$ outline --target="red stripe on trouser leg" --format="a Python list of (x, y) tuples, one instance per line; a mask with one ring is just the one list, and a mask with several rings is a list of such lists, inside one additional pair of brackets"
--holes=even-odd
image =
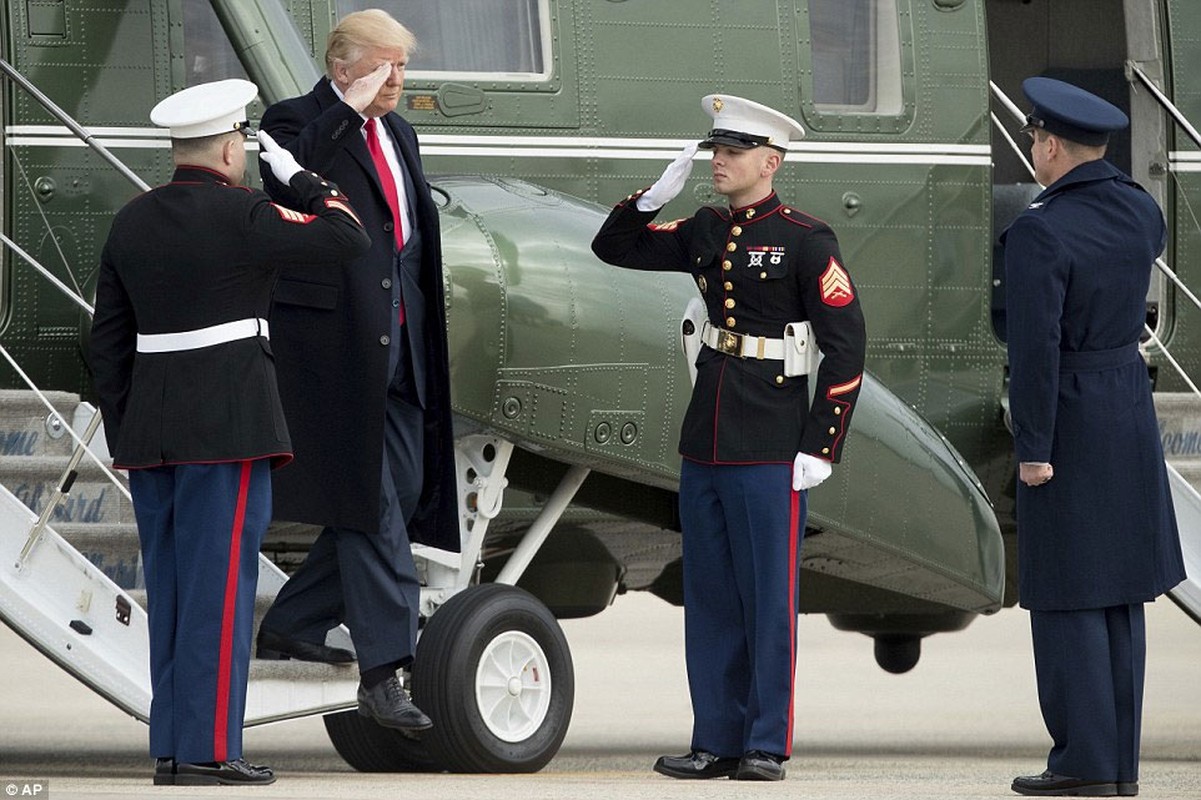
[(790, 497), (789, 534), (789, 592), (791, 661), (787, 735), (784, 755), (790, 757), (794, 731), (797, 635), (797, 612), (798, 546), (799, 508), (800, 492), (793, 490)]
[(236, 615), (241, 543), (251, 476), (251, 461), (242, 463), (237, 501), (231, 533), (227, 574), (225, 586), (218, 666), (214, 726), (214, 761), (227, 761), (228, 725), (234, 623)]

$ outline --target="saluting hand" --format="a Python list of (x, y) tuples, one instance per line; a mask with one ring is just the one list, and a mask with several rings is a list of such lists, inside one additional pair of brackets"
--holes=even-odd
[(347, 88), (343, 95), (343, 99), (345, 103), (361, 114), (375, 99), (381, 88), (388, 79), (393, 68), (392, 64), (385, 62), (368, 74), (357, 79)]
[(642, 211), (650, 211), (659, 209), (677, 196), (683, 188), (691, 172), (694, 158), (698, 150), (698, 145), (694, 143), (687, 146), (667, 167), (659, 179), (636, 200), (636, 207)]
[(266, 131), (260, 129), (257, 134), (257, 138), (260, 144), (260, 159), (270, 166), (275, 177), (284, 185), (288, 185), (292, 177), (303, 170), (290, 152), (278, 145)]

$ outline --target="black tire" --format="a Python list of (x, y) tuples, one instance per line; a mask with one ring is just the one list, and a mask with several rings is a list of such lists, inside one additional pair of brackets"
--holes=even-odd
[(324, 715), (323, 719), (328, 735), (336, 751), (351, 767), (362, 772), (424, 772), (439, 771), (424, 742), (408, 738), (398, 731), (382, 727), (369, 718), (362, 716), (355, 710)]
[[(569, 726), (574, 700), (574, 675), (569, 647), (561, 628), (546, 606), (525, 591), (509, 585), (486, 584), (462, 590), (430, 617), (419, 640), (413, 671), (413, 700), (435, 723), (422, 737), (434, 760), (449, 771), (473, 773), (525, 773), (538, 771), (556, 755)], [(491, 727), (477, 700), (476, 677), (485, 654), (491, 653), (483, 674), (506, 653), (521, 662), (523, 654), (530, 656), (520, 674), (509, 679), (509, 695), (492, 683), (490, 697), (502, 697), (495, 703), (520, 712), (509, 716), (520, 720), (533, 704), (539, 707), (525, 717), (525, 725), (503, 729), (500, 737), (494, 728), (508, 723), (493, 717)], [(549, 693), (540, 691), (549, 682)]]

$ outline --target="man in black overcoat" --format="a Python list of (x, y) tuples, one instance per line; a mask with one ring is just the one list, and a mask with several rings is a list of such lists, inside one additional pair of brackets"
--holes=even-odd
[(1106, 101), (1062, 81), (1035, 76), (1022, 84), (1034, 110), (1027, 118), (1036, 178), (1046, 188), (1004, 233), (1012, 426), (1019, 469), (1017, 508), (1020, 603), (1030, 612), (1039, 699), (1053, 745), (1043, 774), (1015, 778), (1011, 789), (1026, 795), (1135, 796), (1138, 792), (1139, 747), (1145, 656), (1144, 606), (1185, 578), (1177, 528), (1146, 366), (1137, 348), (1146, 318), (1145, 304), (1153, 262), (1166, 245), (1163, 215), (1151, 195), (1104, 159), (1109, 133), (1127, 127), (1127, 115)]
[(293, 157), (260, 133), (266, 159), (295, 193), (296, 205), (287, 208), (244, 186), (246, 107), (258, 92), (253, 82), (235, 79), (189, 87), (161, 101), (150, 114), (154, 123), (170, 128), (175, 171), (171, 181), (132, 200), (116, 215), (102, 253), (90, 345), (90, 364), (115, 467), (128, 470), (146, 582), (151, 681), (150, 754), (156, 758), (155, 785), (262, 784), (274, 782), (273, 771), (242, 760), (242, 735), (260, 547), (271, 513), (271, 468), (289, 461), (292, 450), (276, 384), (267, 314), (272, 288), (282, 269), (304, 257), (328, 271), (364, 252), (370, 241), (345, 197), (328, 181), (300, 169)]
[[(373, 243), (369, 252), (334, 275), (317, 269), (296, 268), (277, 287), (271, 314), (281, 394), (293, 436), (296, 460), (276, 482), (275, 518), (324, 527), (299, 570), (289, 580), (262, 622), (259, 655), (329, 661), (357, 659), (361, 676), (359, 712), (386, 726), (412, 732), (432, 724), (406, 697), (395, 672), (413, 660), (419, 612), (419, 582), (410, 548), (411, 541), (458, 551), (446, 328), (438, 215), (422, 169), (415, 130), (393, 111), (402, 95), (405, 67), (415, 42), (411, 33), (384, 11), (370, 10), (346, 15), (330, 34), (326, 55), (327, 73), (308, 94), (270, 106), (261, 125), (304, 164), (338, 182), (359, 211)], [(356, 653), (325, 646), (326, 631), (344, 622), (349, 626)], [(263, 168), (264, 185), (270, 194), (285, 199), (290, 193)]]

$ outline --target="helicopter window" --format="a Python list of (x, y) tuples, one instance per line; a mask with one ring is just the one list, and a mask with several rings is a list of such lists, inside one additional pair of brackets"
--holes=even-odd
[(894, 115), (902, 111), (901, 48), (895, 0), (809, 0), (809, 12), (815, 107), (821, 113), (860, 112)]
[(220, 24), (209, 0), (183, 0), (183, 29), (186, 81), (186, 86), (230, 78), (246, 78), (247, 74)]
[(541, 80), (549, 77), (549, 14), (546, 0), (441, 0), (435, 3), (424, 0), (337, 0), (339, 15), (376, 6), (384, 8), (413, 32), (418, 42), (418, 49), (408, 73), (410, 77), (445, 77), (511, 80)]

